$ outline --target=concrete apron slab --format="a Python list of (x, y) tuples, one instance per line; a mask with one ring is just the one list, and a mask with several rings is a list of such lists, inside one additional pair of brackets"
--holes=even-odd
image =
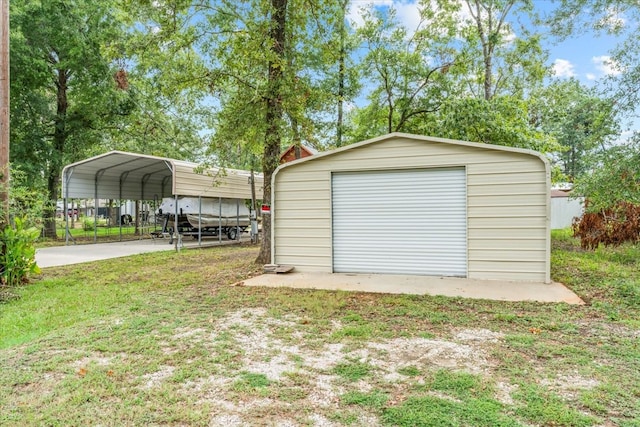
[(307, 273), (294, 272), (286, 274), (264, 274), (238, 283), (237, 285), (252, 286), (279, 287), (352, 291), (399, 294), (436, 295), (506, 301), (562, 302), (570, 304), (584, 305), (584, 303), (577, 295), (560, 283), (522, 282), (464, 279), (458, 278), (404, 275), (325, 273)]

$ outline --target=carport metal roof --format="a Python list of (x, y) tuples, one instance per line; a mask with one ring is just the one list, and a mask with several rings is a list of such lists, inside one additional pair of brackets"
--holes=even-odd
[[(250, 172), (241, 170), (212, 168), (206, 169), (200, 172), (198, 164), (166, 158), (118, 151), (112, 151), (101, 155), (93, 157), (65, 166), (62, 173), (62, 195), (64, 199), (78, 198), (145, 200), (174, 196), (191, 196), (251, 199)], [(255, 173), (256, 199), (262, 199), (263, 178), (262, 174)]]

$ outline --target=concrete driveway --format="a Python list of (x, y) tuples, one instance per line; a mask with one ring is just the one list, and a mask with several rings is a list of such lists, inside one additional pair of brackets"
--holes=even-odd
[[(147, 239), (119, 242), (58, 246), (36, 249), (36, 264), (41, 268), (75, 264), (100, 260), (123, 257), (145, 253), (176, 250), (175, 245), (169, 243), (169, 239)], [(198, 245), (198, 241), (190, 238), (184, 238), (181, 244), (183, 249), (233, 244), (237, 241), (230, 241), (224, 238), (221, 242), (217, 239), (203, 239), (202, 245)], [(242, 235), (242, 241), (249, 240), (248, 235)]]

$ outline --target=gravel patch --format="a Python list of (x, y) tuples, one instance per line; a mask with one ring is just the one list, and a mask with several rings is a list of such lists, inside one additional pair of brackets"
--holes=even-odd
[(483, 349), (469, 344), (462, 344), (446, 341), (421, 338), (400, 338), (381, 342), (369, 344), (369, 348), (375, 349), (382, 352), (382, 356), (372, 356), (372, 363), (388, 372), (393, 372), (400, 368), (408, 366), (415, 366), (419, 369), (430, 368), (446, 368), (463, 370), (476, 374), (487, 372), (493, 365)]
[(458, 341), (467, 342), (490, 342), (494, 343), (504, 338), (504, 334), (499, 332), (495, 332), (485, 329), (464, 329), (457, 333), (454, 338)]
[(506, 405), (513, 405), (514, 401), (511, 395), (518, 389), (518, 385), (511, 384), (507, 382), (497, 382), (496, 387), (496, 399), (500, 402)]
[(161, 367), (161, 369), (155, 372), (141, 376), (147, 382), (140, 388), (147, 390), (157, 387), (165, 380), (171, 376), (175, 370), (175, 367), (166, 365)]
[(575, 399), (580, 391), (592, 389), (598, 386), (600, 382), (594, 379), (583, 377), (577, 374), (569, 374), (567, 375), (559, 375), (552, 379), (544, 379), (540, 381), (540, 384), (550, 388), (564, 398), (572, 400)]

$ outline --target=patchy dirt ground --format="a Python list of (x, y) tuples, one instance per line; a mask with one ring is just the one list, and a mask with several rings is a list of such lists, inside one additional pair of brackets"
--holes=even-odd
[[(215, 373), (197, 375), (195, 379), (187, 379), (179, 383), (179, 393), (184, 399), (210, 408), (210, 426), (224, 426), (270, 425), (282, 427), (305, 425), (324, 427), (345, 425), (329, 417), (342, 409), (340, 397), (350, 392), (368, 393), (373, 390), (385, 389), (394, 405), (403, 401), (409, 383), (419, 385), (424, 382), (424, 374), (442, 369), (473, 374), (494, 382), (496, 362), (492, 355), (504, 342), (504, 333), (482, 329), (461, 329), (452, 331), (450, 339), (408, 338), (371, 340), (352, 345), (328, 342), (306, 340), (298, 326), (305, 321), (295, 314), (273, 319), (265, 308), (239, 309), (219, 319), (210, 321), (207, 327), (177, 328), (167, 334), (157, 334), (162, 351), (168, 360), (182, 360), (179, 364), (161, 364), (154, 370), (131, 380), (138, 389), (148, 392), (161, 391), (165, 385), (175, 383), (176, 371), (195, 360), (176, 358), (196, 346), (204, 348), (212, 355), (221, 356), (227, 361), (218, 365)], [(542, 381), (543, 385), (570, 399), (580, 390), (592, 389), (600, 383), (594, 379), (581, 377), (577, 372), (568, 372), (564, 375)], [(92, 368), (117, 369), (114, 365), (136, 357), (121, 352), (117, 357), (86, 356), (69, 363), (76, 374)], [(505, 405), (513, 405), (512, 394), (519, 386), (502, 380), (497, 382), (493, 398)], [(348, 425), (375, 426), (382, 424), (376, 415), (365, 408), (349, 420)], [(356, 379), (339, 372), (338, 366), (366, 367), (368, 374)], [(341, 330), (344, 326), (338, 321), (332, 321), (328, 336)], [(430, 395), (442, 399), (457, 400), (453, 396), (433, 391)], [(281, 388), (282, 395), (266, 390), (274, 385)], [(250, 378), (257, 379), (259, 384), (252, 384)]]

